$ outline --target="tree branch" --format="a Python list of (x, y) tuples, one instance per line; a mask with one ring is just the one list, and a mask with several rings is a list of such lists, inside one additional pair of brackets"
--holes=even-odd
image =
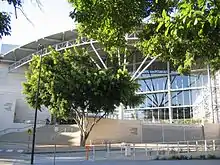
[[(27, 17), (27, 15), (24, 13), (23, 9), (21, 9), (20, 7), (15, 7), (15, 11), (16, 11), (16, 9), (19, 9), (28, 22), (31, 23), (32, 26), (34, 27), (35, 26), (34, 23)], [(16, 16), (16, 17), (18, 17)], [(16, 13), (17, 13), (17, 12)], [(17, 14), (16, 14), (17, 15)]]
[(76, 118), (74, 118), (75, 121), (79, 127), (81, 131), (85, 131), (84, 130), (80, 122), (82, 117), (81, 118), (80, 113), (75, 107), (74, 109), (72, 105), (72, 107), (74, 112), (75, 112), (76, 116)]
[(89, 135), (96, 123), (97, 124), (106, 114), (107, 116), (107, 112), (106, 112), (96, 120), (98, 113), (95, 115), (94, 120), (94, 121), (91, 126), (88, 132), (86, 133)]

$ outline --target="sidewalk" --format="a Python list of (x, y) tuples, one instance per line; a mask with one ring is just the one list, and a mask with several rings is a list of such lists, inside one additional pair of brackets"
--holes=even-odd
[[(19, 143), (6, 143), (0, 145), (0, 150), (2, 153), (5, 149), (6, 152), (15, 152), (29, 154), (31, 153), (31, 145), (29, 145), (29, 149), (27, 144)], [(85, 152), (86, 150), (86, 148), (84, 147), (75, 146), (63, 145), (56, 145), (56, 153), (62, 153)], [(35, 153), (38, 154), (47, 154), (54, 153), (55, 149), (55, 145), (36, 145), (35, 148)], [(98, 151), (105, 151), (107, 150), (105, 145), (95, 145), (95, 150)], [(121, 150), (119, 149), (121, 148), (114, 145), (111, 148), (112, 151), (116, 151)], [(92, 148), (91, 149), (92, 151)]]

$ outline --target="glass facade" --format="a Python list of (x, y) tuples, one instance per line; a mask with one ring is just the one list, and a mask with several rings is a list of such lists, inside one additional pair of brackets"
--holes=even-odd
[[(211, 95), (209, 91), (210, 86), (209, 81), (209, 72), (207, 66), (200, 68), (196, 68), (192, 70), (190, 74), (186, 75), (181, 75), (175, 71), (169, 63), (163, 63), (157, 61), (153, 63), (137, 78), (140, 85), (140, 90), (139, 88), (138, 94), (145, 95), (146, 97), (144, 103), (138, 107), (134, 108), (126, 108), (125, 111), (124, 118), (132, 118), (150, 121), (153, 122), (162, 122), (160, 121), (174, 122), (177, 120), (204, 120), (210, 116), (211, 112), (207, 113), (207, 108), (210, 112), (210, 102), (209, 102)], [(205, 103), (208, 104), (205, 110)], [(138, 67), (136, 65), (136, 70)], [(206, 115), (209, 114), (209, 116)]]

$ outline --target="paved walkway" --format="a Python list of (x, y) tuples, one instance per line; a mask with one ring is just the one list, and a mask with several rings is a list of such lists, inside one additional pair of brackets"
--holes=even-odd
[[(31, 151), (31, 145), (29, 145), (29, 148), (27, 144), (19, 143), (1, 143), (0, 146), (0, 153), (30, 153)], [(61, 152), (85, 152), (85, 147), (74, 146), (62, 145), (56, 145), (56, 151), (57, 153)], [(35, 148), (35, 153), (53, 153), (55, 149), (55, 145), (36, 145)], [(106, 149), (105, 145), (98, 145), (100, 146), (95, 146), (96, 151), (97, 150), (106, 151)], [(114, 146), (110, 149), (115, 150), (115, 149), (118, 150), (121, 148), (119, 147)]]

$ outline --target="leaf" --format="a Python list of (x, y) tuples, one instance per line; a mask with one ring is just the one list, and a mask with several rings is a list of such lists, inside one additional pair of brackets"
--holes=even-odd
[(197, 25), (198, 21), (197, 17), (196, 19), (195, 17), (194, 25)]
[(167, 15), (166, 10), (163, 10), (162, 15), (162, 16), (165, 20), (167, 17)]
[(164, 22), (160, 22), (158, 26), (157, 27), (156, 31), (158, 32), (162, 26), (163, 26)]

